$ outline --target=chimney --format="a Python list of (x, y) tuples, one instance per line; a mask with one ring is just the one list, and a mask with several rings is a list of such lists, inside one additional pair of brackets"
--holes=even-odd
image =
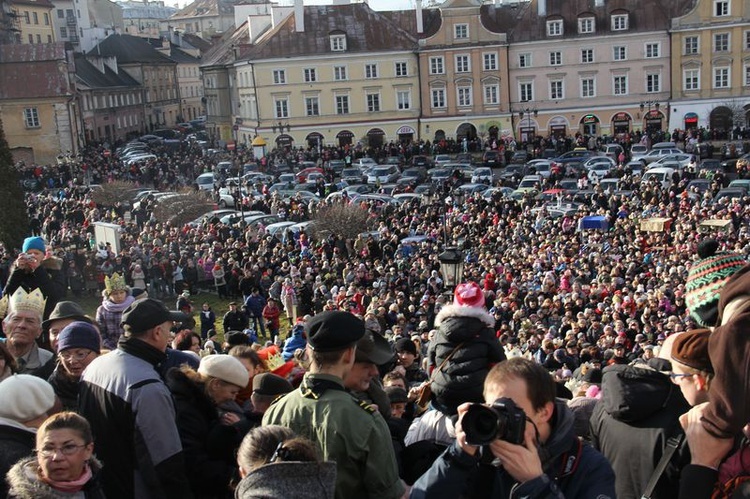
[(297, 32), (304, 32), (304, 7), (303, 0), (295, 0), (294, 3), (295, 30)]
[(541, 17), (547, 17), (546, 1), (547, 0), (538, 0), (538, 16)]
[(422, 8), (422, 4), (421, 0), (415, 0), (416, 6), (416, 23), (417, 33), (421, 35), (424, 31), (423, 22)]

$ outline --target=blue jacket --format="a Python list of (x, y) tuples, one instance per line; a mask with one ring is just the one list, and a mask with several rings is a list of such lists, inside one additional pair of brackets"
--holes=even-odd
[(304, 349), (307, 342), (304, 336), (304, 327), (300, 324), (296, 324), (293, 329), (291, 335), (284, 343), (282, 355), (285, 361), (288, 361), (292, 359), (295, 351), (299, 348)]
[(574, 417), (564, 403), (557, 401), (556, 406), (556, 421), (550, 438), (541, 449), (544, 474), (538, 478), (519, 484), (504, 469), (480, 464), (478, 458), (465, 454), (455, 441), (435, 462), (430, 469), (415, 482), (409, 499), (457, 499), (461, 498), (516, 499), (606, 499), (615, 498), (614, 474), (607, 460), (598, 452), (586, 444), (578, 445), (573, 426)]
[(252, 317), (262, 317), (262, 311), (266, 304), (266, 299), (260, 294), (256, 295), (252, 294), (246, 299), (245, 303), (246, 309), (250, 312)]

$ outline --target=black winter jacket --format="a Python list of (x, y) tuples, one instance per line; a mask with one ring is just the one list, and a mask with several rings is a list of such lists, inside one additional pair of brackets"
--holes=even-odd
[[(690, 409), (680, 390), (666, 375), (644, 365), (612, 365), (603, 369), (602, 398), (597, 405), (590, 420), (592, 443), (611, 463), (616, 475), (616, 489), (618, 499), (632, 499), (641, 497), (650, 478), (663, 453), (667, 440), (682, 431), (677, 417)], [(679, 469), (689, 462), (689, 451), (684, 444), (672, 459), (652, 495), (654, 499), (674, 498), (678, 496), (679, 486)]]
[(190, 486), (196, 498), (224, 498), (232, 495), (228, 487), (230, 481), (236, 469), (236, 462), (233, 451), (238, 447), (242, 437), (233, 427), (220, 424), (218, 408), (207, 395), (203, 384), (196, 384), (177, 368), (173, 368), (167, 372), (166, 382), (174, 398), (177, 426), (184, 452)]
[[(436, 317), (435, 324), (438, 329), (428, 350), (429, 368), (434, 370), (432, 374), (432, 383), (433, 405), (447, 415), (457, 414), (457, 407), (464, 402), (484, 402), (482, 393), (484, 380), (492, 364), (500, 362), (506, 359), (503, 349), (493, 332), (494, 318), (482, 308), (449, 305), (441, 309)], [(446, 358), (463, 343), (439, 372), (436, 371)]]
[(8, 486), (5, 480), (5, 476), (16, 462), (23, 458), (31, 456), (35, 445), (35, 433), (29, 429), (22, 428), (22, 424), (0, 418), (0, 498), (6, 498), (8, 491)]

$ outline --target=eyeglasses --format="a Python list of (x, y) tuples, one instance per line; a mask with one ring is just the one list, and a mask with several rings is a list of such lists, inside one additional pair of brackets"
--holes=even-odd
[(671, 372), (673, 373), (669, 373), (670, 378), (673, 382), (677, 382), (678, 379), (684, 377), (691, 377), (694, 375), (685, 373), (681, 374), (682, 373), (677, 373)]
[(69, 361), (73, 360), (78, 362), (82, 361), (89, 356), (92, 352), (91, 350), (84, 352), (75, 352), (77, 353), (68, 352), (58, 353), (58, 357), (65, 361)]
[(78, 445), (74, 444), (67, 444), (59, 448), (55, 448), (53, 447), (49, 448), (37, 449), (35, 452), (39, 455), (46, 458), (54, 457), (59, 451), (64, 455), (69, 456), (75, 454), (78, 450), (87, 446), (87, 444)]

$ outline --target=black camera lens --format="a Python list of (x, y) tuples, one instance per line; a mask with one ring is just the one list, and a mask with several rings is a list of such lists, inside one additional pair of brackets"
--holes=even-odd
[(498, 432), (498, 416), (492, 409), (479, 404), (472, 404), (462, 419), (462, 427), (466, 435), (466, 443), (472, 445), (488, 445), (497, 438)]

